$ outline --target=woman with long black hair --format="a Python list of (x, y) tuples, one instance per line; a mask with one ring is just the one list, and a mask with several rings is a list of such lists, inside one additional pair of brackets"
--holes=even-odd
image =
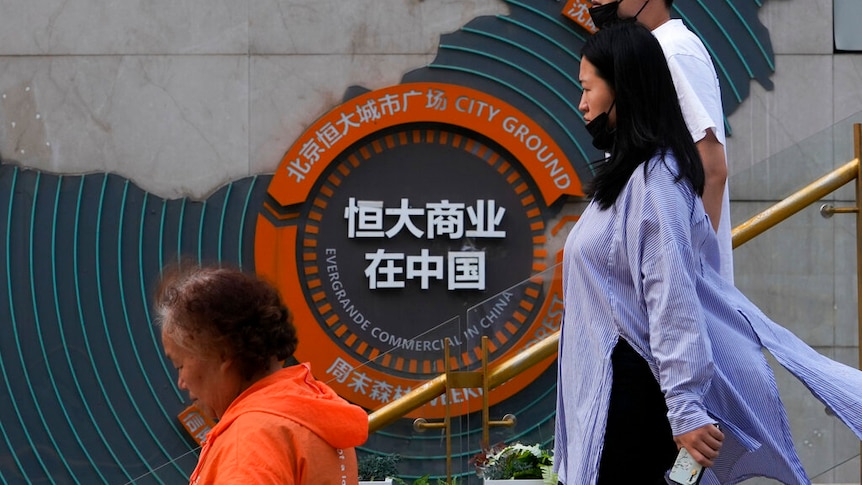
[(681, 447), (706, 468), (701, 484), (736, 483), (752, 476), (767, 476), (788, 484), (810, 484), (797, 455), (772, 371), (761, 350), (765, 348), (862, 438), (862, 372), (826, 358), (768, 318), (720, 275), (716, 236), (700, 198), (704, 184), (703, 167), (680, 110), (673, 82), (659, 43), (646, 28), (631, 21), (607, 27), (589, 38), (582, 51), (580, 78), (583, 90), (580, 106), (595, 146), (609, 155), (598, 163), (588, 192), (592, 199), (566, 241), (563, 264), (565, 309), (560, 345), (555, 466), (564, 485), (605, 484), (662, 484)]

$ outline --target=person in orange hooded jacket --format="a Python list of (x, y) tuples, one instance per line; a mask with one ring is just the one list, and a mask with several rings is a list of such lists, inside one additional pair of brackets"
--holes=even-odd
[(275, 288), (254, 276), (232, 269), (193, 266), (175, 268), (165, 273), (156, 294), (155, 307), (165, 352), (178, 371), (178, 386), (187, 392), (198, 408), (218, 422), (207, 434), (196, 468), (190, 478), (190, 485), (222, 484), (353, 485), (358, 483), (355, 447), (367, 440), (368, 420), (364, 410), (343, 400), (326, 384), (315, 379), (308, 363), (283, 368), (283, 362), (292, 356), (298, 342), (290, 313)]

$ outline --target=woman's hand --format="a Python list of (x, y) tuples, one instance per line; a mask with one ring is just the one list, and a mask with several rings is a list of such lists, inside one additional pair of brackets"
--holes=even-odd
[(673, 438), (679, 448), (685, 447), (693, 458), (701, 465), (705, 467), (711, 467), (718, 456), (724, 437), (724, 435), (716, 425), (706, 425)]

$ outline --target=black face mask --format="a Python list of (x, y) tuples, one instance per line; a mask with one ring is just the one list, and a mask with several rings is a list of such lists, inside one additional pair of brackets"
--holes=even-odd
[(615, 99), (606, 112), (600, 114), (586, 125), (586, 129), (593, 138), (592, 143), (595, 148), (605, 152), (609, 152), (613, 146), (616, 133), (616, 128), (609, 128), (609, 113), (614, 107)]
[(620, 1), (616, 1), (594, 7), (590, 7), (588, 10), (590, 16), (596, 28), (602, 29), (620, 20), (617, 14)]
[(633, 17), (625, 19), (620, 19), (618, 16), (618, 8), (622, 0), (617, 1), (594, 7), (588, 9), (589, 13), (594, 24), (598, 29), (602, 29), (616, 22), (633, 22), (637, 20), (638, 15), (642, 12), (649, 0), (647, 0)]

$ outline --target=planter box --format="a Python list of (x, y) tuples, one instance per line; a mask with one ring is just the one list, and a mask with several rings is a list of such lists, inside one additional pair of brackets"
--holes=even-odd
[(492, 480), (488, 479), (483, 480), (484, 485), (544, 485), (544, 481), (541, 479), (496, 479)]

